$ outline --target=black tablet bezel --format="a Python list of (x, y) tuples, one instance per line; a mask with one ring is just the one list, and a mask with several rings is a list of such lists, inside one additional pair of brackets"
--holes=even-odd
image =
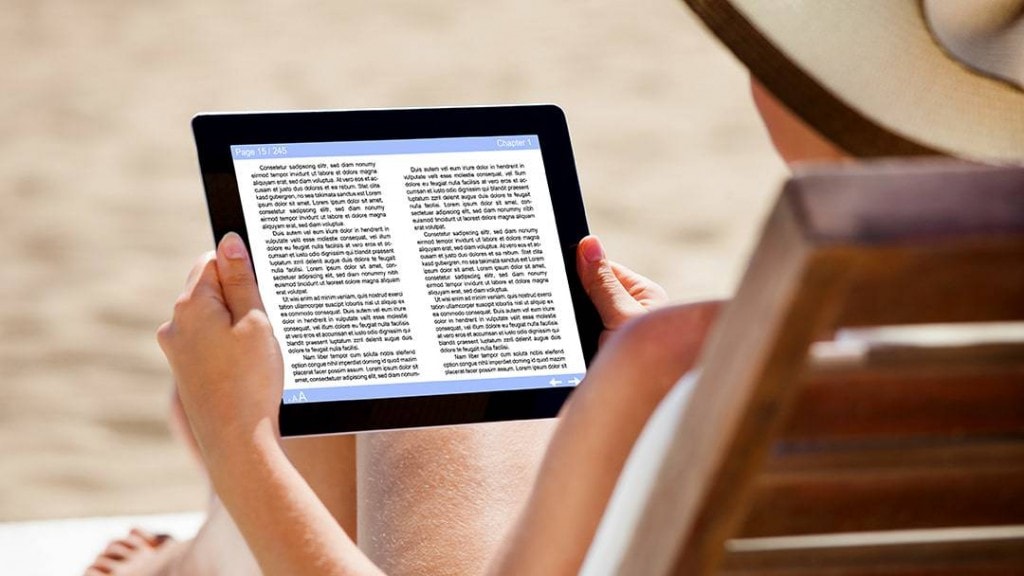
[[(516, 106), (253, 113), (201, 114), (194, 117), (192, 123), (215, 243), (230, 230), (238, 233), (249, 243), (230, 147), (234, 145), (516, 135), (535, 134), (539, 140), (584, 357), (588, 366), (595, 353), (602, 323), (583, 289), (575, 269), (575, 253), (579, 240), (589, 233), (565, 116), (561, 109), (553, 105)], [(281, 404), (280, 425), (282, 436), (300, 436), (554, 417), (574, 388), (568, 387), (379, 399)]]

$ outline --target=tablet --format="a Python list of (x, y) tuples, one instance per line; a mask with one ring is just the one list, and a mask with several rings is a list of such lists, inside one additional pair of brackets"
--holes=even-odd
[(249, 246), (262, 299), (284, 357), (285, 379), (280, 418), (281, 435), (295, 436), (553, 417), (583, 377), (602, 325), (575, 272), (575, 247), (588, 230), (564, 113), (553, 105), (526, 106), (218, 114), (198, 114), (192, 122), (215, 241), (231, 230), (239, 233)]

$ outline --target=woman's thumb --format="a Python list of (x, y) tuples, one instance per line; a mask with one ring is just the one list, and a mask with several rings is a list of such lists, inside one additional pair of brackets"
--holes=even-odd
[(222, 239), (217, 250), (217, 264), (218, 274), (226, 303), (232, 314), (233, 322), (237, 322), (253, 309), (262, 309), (262, 303), (258, 290), (255, 277), (245, 244), (241, 237), (234, 232), (229, 232)]
[(608, 260), (600, 241), (594, 236), (588, 236), (581, 240), (577, 252), (577, 270), (584, 289), (596, 307), (606, 329), (614, 330), (639, 313), (645, 312), (642, 305), (627, 291), (615, 273), (610, 260)]

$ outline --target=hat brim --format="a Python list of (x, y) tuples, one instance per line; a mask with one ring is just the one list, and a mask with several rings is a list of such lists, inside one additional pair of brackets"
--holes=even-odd
[(990, 162), (1018, 162), (1024, 159), (1024, 91), (998, 80), (980, 74), (952, 60), (932, 38), (916, 0), (860, 0), (853, 2), (810, 0), (781, 2), (749, 0), (684, 0), (719, 39), (747, 66), (753, 75), (783, 103), (840, 148), (857, 157), (947, 155)]

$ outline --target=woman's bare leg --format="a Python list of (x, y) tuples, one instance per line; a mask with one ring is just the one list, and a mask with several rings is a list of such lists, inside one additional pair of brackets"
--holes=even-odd
[[(359, 545), (384, 571), (393, 576), (408, 574), (482, 574), (526, 500), (555, 424), (552, 420), (526, 422), (511, 422), (410, 431), (383, 432), (353, 436), (339, 436), (284, 440), (288, 456), (350, 535), (355, 537)], [(214, 497), (206, 523), (182, 555), (179, 574), (258, 574), (256, 563), (227, 512)], [(356, 503), (356, 478), (358, 482), (358, 513)]]
[(395, 576), (410, 574), (481, 574), (490, 563), (494, 572), (505, 574), (576, 574), (626, 458), (644, 424), (671, 386), (692, 366), (720, 304), (710, 303), (669, 308), (643, 316), (621, 330), (606, 346), (557, 423), (552, 421), (502, 423), (430, 430), (368, 434), (358, 439), (359, 547), (386, 572)]
[(501, 539), (524, 504), (555, 425), (553, 420), (511, 422), (422, 430), (386, 432), (362, 435), (358, 439), (359, 547), (389, 575), (480, 575), (497, 550)]

